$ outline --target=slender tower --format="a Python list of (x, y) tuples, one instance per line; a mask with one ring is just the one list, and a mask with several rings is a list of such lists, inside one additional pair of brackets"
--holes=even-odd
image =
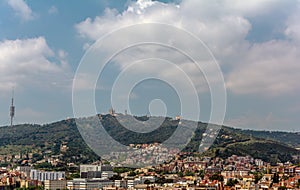
[(15, 111), (14, 100), (14, 89), (12, 92), (12, 96), (10, 110), (10, 114), (11, 124), (11, 128), (13, 125), (13, 119), (15, 115)]

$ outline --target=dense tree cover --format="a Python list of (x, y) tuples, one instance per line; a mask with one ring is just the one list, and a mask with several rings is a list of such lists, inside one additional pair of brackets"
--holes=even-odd
[[(137, 133), (130, 130), (120, 124), (116, 118), (111, 116), (112, 115), (104, 115), (106, 116), (102, 116), (102, 118), (101, 122), (103, 126), (106, 130), (109, 135), (117, 141), (125, 145), (134, 144), (145, 144), (157, 142), (159, 143), (164, 141), (168, 139), (173, 133), (176, 129), (178, 124), (178, 121), (173, 120), (170, 118), (165, 118), (163, 122), (158, 129), (155, 130), (148, 133)], [(130, 125), (138, 125), (133, 127), (137, 128), (139, 127), (141, 126), (138, 126), (143, 124), (142, 122), (136, 123), (138, 122), (131, 122)], [(146, 121), (146, 117), (138, 117), (138, 119), (142, 121)], [(130, 121), (129, 117), (127, 122), (125, 119), (125, 123)], [(150, 126), (154, 125), (155, 127), (155, 123), (151, 124), (149, 124)]]
[(232, 180), (234, 179), (229, 179), (227, 183), (226, 182), (226, 186), (228, 186), (232, 187), (239, 183), (237, 179)]
[(241, 130), (235, 129), (238, 131), (236, 132), (242, 133), (247, 135), (251, 135), (254, 137), (265, 139), (267, 139), (277, 141), (291, 146), (294, 147), (300, 148), (300, 140), (299, 142), (300, 136), (300, 132), (296, 133), (289, 132), (273, 131), (263, 131), (245, 130)]
[(128, 176), (136, 176), (138, 174), (136, 172), (132, 171), (131, 170), (128, 174)]
[(123, 167), (114, 167), (113, 169), (113, 173), (114, 172), (119, 174), (127, 172), (134, 171), (134, 169), (133, 168)]
[(224, 177), (220, 174), (216, 173), (209, 177), (209, 178), (211, 181), (216, 180), (220, 181), (224, 181)]
[(263, 176), (264, 175), (260, 172), (255, 172), (254, 175), (255, 181), (254, 181), (256, 185), (259, 181)]
[(162, 177), (157, 178), (155, 182), (156, 183), (161, 184), (161, 185), (165, 183), (173, 183), (174, 182), (173, 179), (166, 179), (164, 176), (160, 176)]
[(114, 175), (108, 179), (112, 180), (121, 180), (123, 178), (119, 175)]
[(280, 180), (278, 173), (275, 173), (272, 178), (272, 182), (275, 183), (279, 183), (279, 178)]
[(80, 178), (80, 173), (76, 172), (77, 173), (72, 173), (69, 175), (70, 179), (70, 180), (76, 178)]
[(278, 186), (278, 190), (286, 190), (288, 188), (284, 186), (280, 186), (279, 188)]
[(46, 162), (42, 162), (44, 163), (40, 163), (35, 165), (35, 169), (41, 169), (50, 170), (51, 169), (52, 171), (53, 167), (50, 163)]
[(185, 176), (194, 176), (195, 174), (195, 173), (190, 171), (186, 171), (185, 174)]
[[(295, 155), (299, 153), (296, 149), (286, 145), (283, 143), (275, 141), (258, 138), (238, 132), (241, 131), (231, 128), (227, 127), (223, 127), (220, 131), (213, 144), (208, 151), (203, 154), (214, 157), (217, 156), (224, 158), (226, 158), (234, 154), (237, 155), (245, 156), (249, 155), (255, 158), (259, 158), (263, 160), (272, 164), (276, 164), (279, 160), (283, 162), (292, 160), (292, 155)], [(195, 135), (190, 142), (185, 150), (186, 151), (192, 151), (196, 152), (198, 150), (205, 127), (205, 124), (199, 122), (199, 128), (195, 131)]]
[[(33, 152), (33, 161), (41, 160), (46, 151), (50, 151), (50, 155), (56, 155), (60, 154), (60, 146), (64, 141), (69, 148), (63, 155), (63, 159), (67, 162), (84, 163), (89, 163), (100, 158), (86, 145), (81, 136), (79, 132), (73, 119), (69, 119), (49, 124), (41, 125), (32, 125), (30, 124), (18, 125), (11, 127), (0, 127), (0, 147), (4, 147), (10, 145), (26, 146), (27, 152)], [(27, 147), (31, 147), (31, 151), (30, 148)]]
[[(88, 146), (82, 138), (77, 127), (74, 118), (43, 125), (34, 125), (30, 124), (18, 125), (11, 127), (0, 127), (0, 148), (10, 146), (8, 151), (21, 146), (27, 148), (22, 151), (26, 154), (31, 151), (33, 154), (33, 160), (41, 160), (47, 151), (50, 155), (62, 155), (64, 162), (85, 163), (90, 163), (100, 158)], [(283, 142), (296, 142), (295, 138), (299, 138), (299, 133), (287, 133), (279, 132), (269, 133), (265, 133), (244, 131), (223, 126), (217, 136), (210, 150), (205, 152), (206, 155), (213, 156), (219, 156), (225, 158), (234, 154), (245, 156), (249, 155), (256, 158), (260, 158), (267, 162), (278, 161), (286, 161), (291, 160), (291, 155), (299, 153), (297, 150), (282, 143)], [(125, 145), (141, 143), (148, 143), (161, 142), (169, 138), (178, 127), (182, 127), (189, 131), (191, 125), (195, 125), (199, 127), (194, 131), (191, 140), (182, 151), (185, 152), (198, 152), (202, 138), (202, 134), (206, 132), (207, 124), (202, 122), (184, 121), (182, 125), (178, 126), (179, 121), (173, 120), (170, 118), (164, 118), (162, 125), (155, 130), (149, 133), (136, 133), (127, 129), (120, 124), (116, 118), (110, 115), (101, 115), (101, 122), (108, 133), (116, 140)], [(61, 154), (60, 147), (62, 143), (67, 144), (68, 149)], [(85, 118), (87, 125), (93, 126), (93, 122), (91, 118)], [(143, 117), (135, 117), (141, 121), (146, 121), (150, 118), (145, 116)], [(132, 124), (131, 120), (125, 116), (122, 118), (126, 123)], [(257, 138), (258, 134), (263, 134), (266, 139)], [(136, 127), (144, 122), (139, 122)], [(273, 141), (278, 139), (280, 142)], [(19, 152), (19, 149), (14, 150)]]

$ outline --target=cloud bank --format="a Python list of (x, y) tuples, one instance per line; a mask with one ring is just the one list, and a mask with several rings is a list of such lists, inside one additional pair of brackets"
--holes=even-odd
[[(298, 18), (299, 18), (299, 1), (295, 1), (285, 2), (277, 0), (260, 0), (248, 2), (232, 0), (220, 1), (215, 0), (211, 1), (186, 0), (178, 4), (167, 4), (159, 2), (147, 0), (140, 0), (132, 3), (124, 12), (118, 12), (113, 9), (106, 9), (103, 15), (92, 18), (88, 18), (74, 26), (80, 35), (85, 38), (93, 41), (114, 30), (138, 23), (149, 23), (156, 22), (170, 24), (191, 32), (205, 42), (211, 50), (218, 62), (222, 67), (226, 82), (227, 89), (234, 94), (258, 94), (262, 95), (266, 94), (275, 96), (298, 92), (300, 88), (296, 80), (300, 78), (300, 68), (299, 59), (300, 53), (299, 44), (300, 34)], [(292, 10), (288, 15), (284, 23), (284, 28), (281, 33), (283, 37), (257, 42), (253, 42), (247, 39), (249, 34), (253, 32), (253, 20), (269, 17), (281, 11), (283, 6)], [(171, 58), (172, 52), (169, 53)]]
[(49, 89), (49, 86), (62, 86), (66, 87), (66, 80), (68, 79), (70, 83), (69, 75), (70, 73), (69, 67), (65, 57), (65, 52), (61, 50), (56, 53), (49, 47), (44, 37), (39, 37), (35, 38), (23, 39), (10, 40), (6, 40), (0, 41), (0, 91), (9, 91), (13, 88), (23, 89), (30, 88), (31, 85), (44, 90)]
[(13, 9), (18, 17), (20, 17), (21, 20), (26, 21), (33, 20), (35, 17), (32, 10), (31, 9), (26, 3), (24, 0), (7, 0), (8, 5)]

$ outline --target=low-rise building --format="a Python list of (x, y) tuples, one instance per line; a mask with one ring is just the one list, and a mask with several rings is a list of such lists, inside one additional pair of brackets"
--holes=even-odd
[(44, 183), (44, 189), (47, 190), (59, 190), (57, 189), (61, 190), (66, 189), (67, 186), (65, 185), (67, 184), (66, 180), (45, 180)]
[(32, 168), (29, 166), (18, 166), (16, 169), (16, 170), (21, 172), (24, 173), (25, 177), (30, 177), (30, 173)]
[(99, 175), (100, 174), (101, 176), (101, 165), (84, 164), (80, 165), (80, 174), (81, 178), (93, 178)]
[(88, 179), (78, 178), (67, 182), (67, 189), (74, 190), (86, 190), (101, 189), (105, 187), (112, 186), (114, 185), (114, 182), (112, 180), (97, 178), (99, 179)]

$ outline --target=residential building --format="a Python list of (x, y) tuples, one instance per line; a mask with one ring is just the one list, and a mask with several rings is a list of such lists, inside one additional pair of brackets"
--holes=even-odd
[(101, 165), (97, 164), (99, 165), (94, 165), (88, 164), (90, 165), (85, 164), (84, 165), (80, 165), (80, 177), (83, 178), (100, 178), (101, 176)]
[(18, 166), (16, 169), (16, 170), (21, 172), (25, 174), (25, 177), (30, 177), (30, 172), (32, 168), (29, 166)]
[(67, 189), (74, 190), (86, 190), (101, 189), (104, 187), (106, 187), (114, 185), (114, 182), (110, 180), (104, 179), (88, 179), (78, 178), (67, 182)]
[(58, 172), (54, 171), (44, 171), (38, 170), (32, 169), (34, 170), (31, 170), (30, 174), (30, 178), (33, 180), (43, 181), (48, 180), (56, 180), (65, 179), (65, 172), (59, 171)]
[(61, 190), (66, 189), (67, 186), (65, 185), (67, 184), (66, 180), (45, 180), (44, 183), (44, 189), (47, 190), (59, 190), (57, 189)]

